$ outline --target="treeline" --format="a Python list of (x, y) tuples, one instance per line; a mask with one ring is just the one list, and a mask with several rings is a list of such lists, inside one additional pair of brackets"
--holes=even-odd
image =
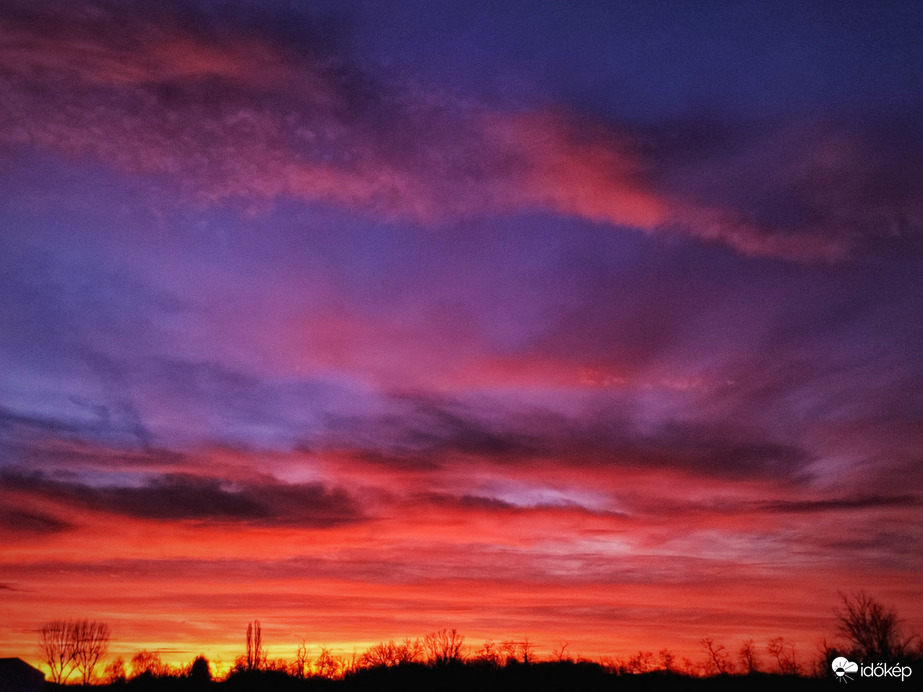
[[(100, 683), (94, 688), (100, 692), (320, 692), (363, 692), (367, 690), (439, 690), (449, 692), (487, 692), (517, 690), (578, 690), (582, 692), (660, 688), (679, 689), (739, 690), (742, 684), (776, 689), (781, 682), (790, 690), (811, 690), (828, 684), (830, 680), (816, 677), (783, 676), (757, 672), (746, 676), (729, 674), (704, 677), (700, 675), (660, 669), (642, 673), (634, 673), (614, 668), (605, 662), (566, 658), (560, 661), (543, 659), (525, 663), (520, 660), (493, 663), (471, 658), (442, 665), (421, 661), (405, 662), (391, 666), (348, 665), (335, 679), (314, 674), (300, 677), (283, 667), (250, 670), (235, 668), (220, 680), (192, 671), (192, 665), (158, 675), (144, 674), (113, 682)], [(60, 685), (60, 691), (72, 689), (70, 685)]]
[(705, 678), (717, 684), (747, 676), (747, 685), (759, 678), (778, 681), (784, 675), (787, 685), (832, 679), (839, 674), (832, 662), (846, 656), (853, 661), (890, 663), (922, 661), (920, 637), (904, 635), (895, 612), (862, 592), (842, 597), (842, 607), (837, 616), (838, 647), (823, 642), (814, 652), (803, 652), (780, 636), (760, 645), (750, 639), (731, 649), (709, 637), (702, 640), (699, 659), (678, 659), (667, 649), (593, 661), (569, 655), (567, 642), (547, 656), (538, 656), (530, 640), (485, 641), (477, 647), (466, 645), (464, 636), (454, 629), (445, 629), (417, 638), (384, 641), (350, 656), (338, 655), (323, 645), (314, 650), (302, 640), (291, 659), (271, 657), (263, 642), (262, 627), (258, 620), (247, 625), (244, 650), (219, 681), (208, 661), (201, 655), (185, 666), (167, 665), (156, 652), (139, 651), (127, 662), (120, 657), (102, 665), (109, 643), (109, 628), (106, 624), (87, 620), (47, 622), (40, 630), (41, 649), (54, 683), (77, 682), (115, 689), (148, 690), (193, 690), (217, 688), (231, 692), (254, 689), (307, 690), (333, 685), (343, 689), (390, 686), (406, 689), (507, 689), (524, 685), (543, 688), (557, 680), (563, 688), (602, 689), (618, 678), (619, 687), (654, 678), (680, 685), (693, 685)]

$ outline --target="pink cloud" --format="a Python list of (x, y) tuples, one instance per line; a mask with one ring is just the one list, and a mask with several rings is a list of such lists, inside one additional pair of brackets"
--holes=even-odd
[[(9, 622), (0, 643), (24, 652), (34, 638), (34, 623), (72, 613), (108, 612), (117, 654), (160, 645), (180, 648), (175, 660), (185, 662), (201, 652), (228, 662), (239, 652), (239, 629), (257, 615), (275, 654), (289, 657), (301, 639), (334, 645), (346, 653), (381, 639), (417, 636), (444, 626), (458, 627), (473, 642), (529, 637), (544, 655), (567, 640), (583, 655), (594, 657), (665, 648), (698, 659), (698, 640), (708, 635), (732, 646), (749, 637), (764, 641), (781, 634), (806, 649), (831, 631), (837, 589), (856, 588), (855, 549), (841, 558), (828, 545), (855, 540), (871, 525), (903, 525), (917, 508), (874, 498), (841, 501), (766, 479), (721, 480), (668, 469), (586, 466), (560, 459), (554, 463), (498, 464), (476, 459), (444, 466), (401, 466), (343, 453), (248, 454), (217, 449), (190, 460), (201, 473), (235, 479), (227, 487), (255, 486), (286, 500), (286, 491), (253, 470), (289, 472), (313, 466), (312, 477), (324, 482), (334, 478), (362, 503), (366, 521), (317, 526), (250, 522), (197, 516), (168, 521), (81, 499), (72, 493), (24, 479), (4, 486), (4, 505), (68, 519), (68, 530), (25, 534), (14, 525), (0, 528), (5, 548), (1, 561), (9, 604)], [(896, 602), (911, 621), (921, 615), (906, 587), (907, 566), (874, 562), (874, 537), (867, 536), (868, 569), (882, 598)], [(590, 505), (608, 496), (621, 511), (604, 513)], [(573, 501), (558, 505), (543, 487)]]
[(250, 36), (240, 35), (206, 36), (181, 25), (180, 20), (165, 13), (158, 15), (156, 24), (143, 15), (127, 15), (102, 6), (80, 6), (64, 4), (54, 8), (40, 7), (10, 11), (0, 31), (0, 43), (8, 60), (7, 69), (22, 77), (41, 80), (50, 77), (75, 79), (84, 83), (123, 87), (132, 85), (217, 78), (254, 87), (275, 85), (294, 76), (291, 71), (292, 61), (278, 45)]
[[(159, 24), (131, 23), (117, 31), (108, 31), (116, 20), (106, 14), (77, 14), (76, 18), (43, 15), (11, 22), (4, 30), (6, 63), (14, 66), (3, 95), (11, 119), (4, 127), (6, 144), (26, 144), (75, 156), (91, 156), (128, 173), (159, 176), (167, 187), (174, 185), (204, 204), (233, 199), (272, 201), (284, 196), (331, 202), (366, 213), (430, 225), (464, 218), (544, 210), (653, 233), (674, 233), (726, 245), (745, 255), (779, 257), (808, 261), (841, 259), (846, 249), (841, 235), (825, 230), (786, 231), (754, 220), (738, 210), (663, 191), (656, 182), (659, 164), (632, 133), (560, 110), (499, 111), (450, 99), (434, 100), (420, 90), (388, 90), (387, 98), (361, 100), (351, 80), (319, 58), (296, 57), (271, 41), (227, 34), (199, 35), (164, 17)], [(164, 84), (178, 95), (163, 97)]]
[(481, 120), (485, 137), (497, 153), (497, 159), (515, 161), (505, 187), (502, 179), (497, 181), (505, 190), (503, 197), (512, 206), (523, 208), (532, 205), (607, 223), (650, 229), (661, 225), (669, 216), (668, 203), (644, 181), (645, 172), (643, 162), (625, 136), (590, 123), (583, 123), (549, 112), (533, 112), (522, 114), (489, 114)]

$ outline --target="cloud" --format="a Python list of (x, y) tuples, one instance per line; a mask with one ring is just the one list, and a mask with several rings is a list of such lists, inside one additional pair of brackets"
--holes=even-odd
[(501, 420), (492, 420), (489, 415), (476, 415), (464, 405), (457, 405), (450, 401), (441, 403), (428, 396), (400, 395), (385, 399), (386, 408), (383, 414), (358, 418), (329, 416), (328, 421), (328, 432), (320, 441), (320, 445), (338, 449), (362, 450), (386, 458), (403, 458), (416, 459), (427, 466), (439, 459), (449, 460), (454, 456), (473, 456), (496, 460), (522, 458), (538, 451), (536, 445), (541, 442), (532, 433), (510, 427)]
[(12, 507), (8, 507), (0, 511), (0, 527), (14, 534), (49, 535), (65, 532), (73, 529), (74, 525), (55, 516), (37, 511)]
[(890, 496), (874, 495), (817, 500), (802, 500), (780, 501), (762, 504), (758, 506), (759, 511), (765, 511), (783, 514), (792, 514), (860, 511), (868, 509), (907, 508), (923, 505), (923, 499), (917, 496), (904, 494)]
[(874, 255), (892, 244), (916, 252), (923, 234), (923, 196), (914, 182), (923, 179), (920, 163), (921, 142), (907, 137), (908, 132), (920, 131), (921, 113), (890, 113), (885, 109), (866, 119), (847, 120), (831, 113), (765, 126), (744, 123), (716, 122), (668, 127), (674, 136), (662, 138), (651, 160), (653, 174), (664, 193), (694, 201), (681, 216), (694, 220), (691, 227), (707, 235), (710, 227), (717, 237), (749, 254), (844, 257), (846, 252)]
[[(287, 44), (274, 26), (256, 24), (249, 33), (202, 13), (190, 29), (167, 12), (132, 16), (125, 27), (118, 7), (89, 5), (73, 14), (18, 9), (5, 32), (6, 76), (0, 88), (8, 113), (3, 140), (7, 146), (30, 146), (78, 157), (90, 156), (122, 171), (155, 179), (206, 205), (233, 200), (260, 203), (292, 198), (342, 205), (360, 214), (426, 225), (541, 210), (653, 233), (672, 233), (728, 246), (744, 255), (833, 262), (847, 255), (855, 228), (878, 238), (889, 218), (907, 232), (920, 233), (920, 196), (905, 184), (901, 198), (873, 197), (882, 184), (872, 175), (853, 176), (867, 157), (859, 146), (852, 155), (804, 156), (798, 139), (747, 137), (727, 155), (709, 151), (688, 156), (663, 133), (641, 131), (560, 106), (504, 111), (418, 85), (396, 84), (358, 69), (343, 49), (308, 50)], [(775, 156), (777, 182), (765, 182), (758, 156)], [(875, 174), (889, 180), (890, 149), (875, 156)], [(801, 200), (796, 223), (781, 216), (793, 198)], [(878, 200), (868, 212), (851, 200)], [(849, 196), (839, 191), (850, 180)], [(310, 34), (312, 21), (301, 18)]]
[(13, 468), (21, 466), (56, 471), (62, 468), (75, 469), (102, 469), (120, 467), (151, 470), (175, 468), (184, 464), (187, 458), (184, 453), (147, 444), (144, 436), (139, 440), (137, 428), (143, 426), (138, 419), (138, 413), (129, 405), (128, 421), (123, 420), (124, 412), (117, 407), (111, 413), (107, 404), (91, 404), (78, 398), (70, 398), (61, 410), (51, 407), (41, 414), (27, 412), (19, 413), (0, 407), (0, 444), (4, 445), (4, 468)]
[(333, 449), (363, 451), (382, 461), (392, 459), (399, 464), (413, 462), (423, 469), (445, 465), (455, 459), (476, 459), (501, 466), (540, 465), (549, 459), (562, 466), (619, 468), (624, 467), (669, 468), (723, 478), (799, 478), (813, 458), (811, 453), (796, 446), (767, 439), (762, 433), (702, 423), (662, 421), (652, 430), (645, 430), (632, 420), (631, 412), (611, 403), (569, 414), (542, 407), (423, 397), (405, 395), (388, 400), (388, 414), (358, 419), (330, 419), (330, 437), (318, 443)]
[(321, 484), (286, 484), (270, 479), (248, 484), (186, 474), (167, 474), (150, 478), (142, 486), (95, 486), (77, 482), (51, 480), (39, 474), (26, 475), (8, 472), (0, 476), (0, 482), (5, 490), (28, 496), (33, 496), (39, 501), (135, 518), (170, 521), (237, 522), (256, 525), (322, 528), (360, 520), (363, 514), (351, 497), (343, 490), (327, 488)]
[(11, 61), (6, 66), (7, 71), (32, 79), (42, 79), (49, 74), (91, 84), (123, 86), (141, 84), (218, 79), (255, 87), (278, 83), (281, 78), (291, 76), (288, 72), (289, 61), (277, 45), (237, 32), (222, 32), (209, 36), (200, 22), (205, 17), (192, 11), (185, 14), (168, 10), (168, 6), (135, 8), (129, 13), (113, 2), (75, 3), (28, 3), (4, 2), (6, 20), (0, 30), (0, 44)]
[(589, 491), (581, 493), (561, 491), (559, 488), (549, 487), (536, 487), (520, 490), (514, 487), (501, 492), (503, 499), (495, 493), (453, 495), (444, 493), (433, 493), (414, 497), (412, 503), (422, 502), (432, 506), (433, 511), (447, 512), (498, 514), (530, 514), (534, 517), (574, 514), (584, 514), (608, 518), (628, 518), (626, 514), (599, 508), (599, 497), (592, 497), (593, 493)]

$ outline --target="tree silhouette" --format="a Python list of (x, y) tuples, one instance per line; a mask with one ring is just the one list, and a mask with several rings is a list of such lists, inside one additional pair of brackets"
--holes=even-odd
[(756, 654), (754, 642), (752, 639), (747, 639), (742, 644), (738, 652), (738, 656), (742, 667), (746, 674), (752, 674), (759, 671), (759, 663)]
[(659, 660), (661, 669), (668, 672), (675, 672), (676, 668), (675, 660), (675, 656), (670, 650), (663, 648), (658, 653)]
[(862, 660), (887, 662), (895, 660), (905, 654), (910, 644), (910, 639), (904, 640), (899, 622), (895, 609), (886, 607), (863, 591), (858, 591), (851, 596), (841, 593), (842, 609), (836, 612), (838, 632), (849, 641), (853, 648), (850, 653), (854, 657)]
[(391, 640), (377, 644), (369, 648), (361, 657), (362, 664), (369, 667), (393, 667), (403, 664), (417, 662), (423, 655), (423, 645), (420, 639), (413, 639), (405, 638), (402, 644), (398, 644)]
[(797, 675), (801, 673), (801, 668), (796, 659), (794, 644), (786, 645), (783, 637), (776, 637), (769, 641), (767, 645), (767, 652), (776, 659), (779, 671), (782, 675)]
[(524, 664), (529, 664), (533, 661), (534, 655), (534, 645), (526, 638), (520, 641), (510, 640), (501, 642), (499, 646), (499, 652), (503, 661), (507, 664), (520, 662)]
[(195, 683), (199, 685), (210, 682), (212, 678), (211, 674), (210, 665), (207, 659), (204, 656), (200, 655), (195, 658), (190, 667), (188, 673), (188, 678)]
[(52, 682), (60, 684), (66, 681), (76, 666), (75, 658), (76, 654), (75, 647), (76, 643), (72, 635), (70, 621), (56, 620), (45, 623), (40, 629), (40, 645), (44, 662), (48, 665)]
[(570, 642), (564, 642), (559, 649), (554, 649), (552, 652), (552, 659), (558, 662), (570, 661), (573, 660), (564, 652), (570, 644)]
[(488, 639), (484, 641), (480, 649), (477, 650), (474, 655), (476, 661), (482, 664), (494, 666), (499, 665), (500, 661), (500, 655), (497, 646), (493, 640)]
[(63, 684), (75, 671), (79, 673), (82, 682), (85, 686), (92, 681), (97, 665), (108, 649), (110, 630), (106, 623), (84, 619), (79, 620), (56, 620), (44, 624), (39, 631), (41, 649), (44, 661), (48, 665), (53, 682)]
[(714, 672), (720, 675), (727, 674), (733, 672), (733, 664), (726, 648), (722, 645), (716, 644), (712, 638), (704, 638), (700, 643), (709, 655), (707, 666)]
[(110, 634), (110, 629), (107, 623), (83, 619), (74, 623), (73, 635), (76, 641), (75, 656), (75, 667), (81, 678), (81, 682), (87, 686), (93, 679), (96, 666), (108, 650)]
[(135, 653), (130, 662), (131, 677), (135, 678), (143, 676), (148, 677), (161, 677), (166, 675), (169, 670), (169, 666), (163, 663), (158, 654), (143, 650)]
[(444, 629), (424, 636), (423, 645), (429, 661), (437, 665), (448, 665), (448, 664), (462, 661), (462, 649), (464, 641), (464, 636), (460, 635), (456, 629)]
[(315, 672), (321, 677), (328, 678), (335, 678), (339, 676), (343, 667), (343, 663), (342, 659), (334, 655), (326, 646), (322, 646), (319, 654), (314, 663)]
[(255, 620), (248, 624), (246, 636), (246, 660), (245, 664), (246, 670), (252, 671), (259, 670), (265, 661), (266, 654), (262, 646), (261, 633), (261, 625), (259, 620)]
[(121, 655), (115, 659), (109, 662), (105, 667), (103, 675), (103, 681), (107, 684), (123, 683), (126, 679), (125, 663)]
[(625, 669), (628, 673), (635, 674), (641, 674), (649, 672), (655, 669), (655, 661), (653, 652), (638, 651), (638, 654), (632, 656), (625, 665)]
[(308, 649), (304, 640), (302, 640), (295, 653), (295, 659), (292, 664), (292, 670), (296, 678), (302, 679), (305, 677), (305, 673), (310, 662), (308, 656)]

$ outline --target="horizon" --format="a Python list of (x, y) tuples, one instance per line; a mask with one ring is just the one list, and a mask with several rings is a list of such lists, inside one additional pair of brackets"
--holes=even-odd
[(146, 676), (167, 679), (202, 675), (193, 671), (203, 662), (214, 680), (227, 680), (240, 673), (283, 673), (292, 678), (321, 677), (339, 679), (376, 668), (411, 665), (441, 668), (451, 664), (494, 669), (533, 664), (590, 664), (617, 676), (662, 672), (686, 677), (743, 676), (758, 674), (823, 679), (830, 662), (879, 660), (883, 665), (919, 662), (923, 649), (918, 636), (908, 634), (898, 613), (868, 594), (841, 594), (842, 603), (836, 614), (836, 634), (817, 643), (814, 651), (798, 651), (797, 643), (778, 636), (764, 643), (748, 639), (728, 645), (708, 637), (700, 640), (697, 653), (685, 656), (664, 647), (654, 652), (640, 649), (593, 658), (571, 650), (569, 641), (551, 651), (539, 651), (528, 637), (512, 640), (467, 641), (463, 633), (445, 628), (422, 636), (370, 643), (351, 650), (303, 641), (291, 644), (292, 656), (276, 655), (266, 647), (260, 620), (248, 622), (243, 653), (234, 651), (228, 661), (219, 656), (213, 660), (201, 653), (190, 659), (176, 658), (177, 650), (121, 650), (117, 642), (113, 650), (109, 624), (86, 619), (43, 623), (40, 639), (47, 648), (37, 667), (57, 684), (81, 684), (73, 678), (91, 680), (86, 684), (107, 685)]
[(38, 665), (38, 629), (48, 620), (86, 618), (109, 623), (113, 655), (158, 650), (166, 662), (234, 661), (248, 622), (259, 618), (270, 654), (289, 659), (302, 639), (342, 652), (454, 627), (471, 643), (528, 639), (544, 654), (561, 646), (592, 659), (666, 649), (693, 659), (706, 636), (729, 647), (783, 637), (807, 657), (833, 630), (841, 593), (867, 592), (899, 613), (908, 632), (923, 632), (923, 318), (923, 96), (919, 88), (923, 12), (911, 1), (858, 6), (818, 2), (636, 3), (334, 2), (172, 0), (158, 4), (0, 0), (0, 599), (5, 617), (0, 653)]

